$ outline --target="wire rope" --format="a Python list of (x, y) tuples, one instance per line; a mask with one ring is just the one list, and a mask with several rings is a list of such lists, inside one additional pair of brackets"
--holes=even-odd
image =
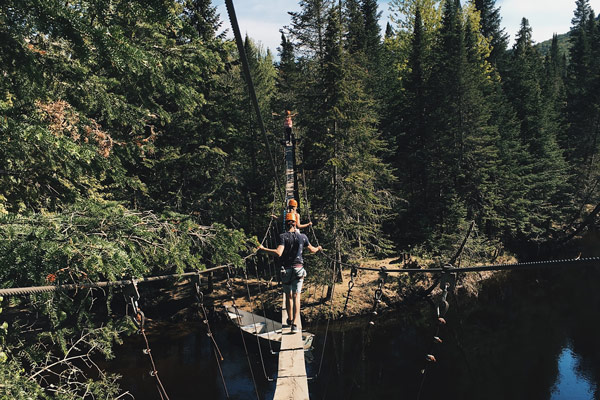
[(335, 284), (335, 280), (337, 272), (336, 264), (334, 262), (332, 270), (332, 290), (330, 298), (330, 307), (329, 314), (327, 320), (323, 346), (320, 360), (319, 367), (316, 377), (318, 377), (321, 372), (327, 341), (327, 339), (331, 318), (333, 311), (334, 304)]
[[(258, 281), (258, 285), (259, 295), (261, 299), (260, 301), (263, 314), (263, 318), (264, 318), (267, 329), (268, 342), (271, 353), (271, 354), (275, 354), (275, 353), (272, 347), (270, 336), (270, 330), (275, 331), (275, 326), (273, 321), (271, 328), (273, 329), (269, 329), (267, 322), (266, 311), (264, 303), (264, 298), (263, 293), (261, 287), (260, 278)], [(254, 260), (255, 273), (258, 275), (257, 259)]]
[[(259, 395), (255, 377), (249, 355), (246, 343), (241, 325), (241, 323), (238, 323), (238, 326), (243, 345), (249, 368), (257, 400), (261, 400)], [(228, 270), (227, 275), (227, 279), (226, 284), (231, 296), (233, 307), (235, 311), (238, 321), (241, 321), (241, 316), (237, 307), (235, 303), (235, 295), (234, 295), (230, 272)]]
[[(262, 352), (262, 348), (258, 334), (258, 329), (254, 313), (251, 313), (254, 327), (254, 331), (257, 345), (259, 352), (261, 363), (262, 369), (265, 377), (270, 383), (274, 380), (267, 375), (266, 369)], [(244, 268), (244, 277), (247, 290), (249, 299), (251, 298), (250, 288), (249, 288), (247, 272)], [(266, 316), (265, 318), (265, 326), (267, 329), (267, 335), (269, 335), (269, 330), (266, 321)], [(256, 306), (255, 302), (252, 303)], [(270, 343), (270, 338), (268, 340)]]
[(254, 86), (250, 72), (248, 60), (242, 40), (240, 31), (233, 3), (233, 0), (225, 0), (225, 3), (229, 17), (232, 29), (234, 33), (236, 43), (242, 64), (244, 74), (251, 100), (255, 110), (259, 126), (262, 133), (269, 157), (273, 170), (275, 181), (279, 190), (281, 191), (281, 187), (276, 167), (266, 132)]

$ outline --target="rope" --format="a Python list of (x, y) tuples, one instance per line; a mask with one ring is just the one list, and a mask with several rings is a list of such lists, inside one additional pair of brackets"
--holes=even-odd
[[(512, 263), (474, 266), (470, 267), (452, 268), (452, 272), (471, 272), (492, 271), (509, 270), (531, 268), (538, 268), (558, 266), (563, 266), (567, 264), (594, 264), (600, 262), (600, 257), (590, 257), (586, 258), (583, 258), (552, 260), (528, 262)], [(401, 269), (387, 269), (387, 273), (438, 273), (447, 271), (449, 269), (448, 265), (440, 268), (417, 269), (413, 268)], [(381, 269), (368, 267), (362, 267), (355, 264), (349, 264), (339, 263), (343, 265), (353, 266), (360, 270), (378, 271)]]
[(199, 284), (195, 283), (196, 298), (202, 311), (201, 313), (199, 308), (198, 311), (203, 322), (206, 326), (207, 332), (207, 336), (212, 340), (213, 351), (220, 375), (225, 392), (227, 398), (229, 398), (228, 390), (222, 369), (220, 362), (224, 360), (224, 359), (215, 339), (210, 327), (206, 310), (203, 303), (204, 295), (200, 288)]
[[(254, 313), (251, 313), (255, 331), (255, 335), (260, 357), (262, 367), (265, 378), (270, 382), (274, 380), (268, 376), (265, 366), (262, 352), (262, 348), (259, 340)], [(244, 274), (245, 282), (248, 294), (249, 300), (251, 299), (251, 296), (248, 282), (247, 271), (248, 270), (244, 269)], [(265, 326), (267, 329), (267, 334), (269, 337), (269, 332), (265, 316)], [(257, 308), (255, 301), (253, 301), (254, 307)], [(270, 337), (268, 340), (270, 344)], [(237, 307), (236, 312), (237, 314)], [(234, 306), (235, 308), (235, 303)]]
[[(254, 387), (257, 400), (261, 400), (260, 399), (258, 392), (257, 386), (248, 351), (242, 329), (240, 324), (238, 324), (239, 331), (241, 336), (245, 352), (249, 367)], [(228, 270), (227, 274), (227, 278), (226, 285), (230, 293), (230, 297), (235, 311), (238, 319), (241, 321), (241, 317), (238, 309), (235, 303), (235, 297), (231, 280), (230, 272)]]
[(145, 333), (144, 322), (145, 324), (145, 316), (142, 310), (138, 307), (139, 293), (137, 287), (137, 281), (134, 280), (129, 281), (130, 286), (128, 286), (127, 297), (129, 297), (129, 302), (126, 302), (126, 312), (128, 315), (129, 306), (132, 306), (133, 313), (130, 317), (138, 329), (140, 334), (143, 336), (146, 347), (143, 351), (144, 354), (148, 355), (152, 368), (149, 375), (154, 377), (156, 382), (156, 386), (160, 396), (161, 400), (170, 400), (163, 385), (158, 375), (158, 373), (151, 351), (147, 337)]
[[(76, 290), (94, 288), (115, 287), (124, 287), (130, 285), (132, 281), (130, 280), (122, 280), (118, 281), (109, 281), (59, 285), (47, 286), (38, 286), (0, 289), (0, 296), (18, 296), (65, 290)], [(229, 267), (229, 264), (211, 268), (200, 271), (189, 272), (180, 274), (161, 275), (161, 276), (148, 277), (136, 279), (136, 283), (142, 283), (153, 282), (163, 280), (197, 275), (211, 272)]]
[(350, 280), (348, 283), (348, 290), (343, 310), (342, 315), (345, 316), (347, 308), (351, 293), (352, 290), (355, 285), (354, 279), (357, 275), (357, 269), (354, 267), (352, 267), (350, 275)]
[(323, 348), (321, 354), (321, 358), (319, 364), (319, 368), (317, 374), (313, 378), (317, 378), (321, 372), (327, 341), (328, 332), (330, 324), (332, 314), (333, 314), (334, 301), (335, 287), (335, 280), (337, 272), (336, 264), (334, 262), (332, 270), (332, 290), (330, 298), (330, 311), (327, 320), (326, 328), (324, 338)]
[[(261, 306), (263, 313), (263, 317), (265, 320), (265, 324), (267, 320), (266, 314), (266, 310), (264, 304), (263, 293), (261, 287), (260, 278), (258, 278), (258, 275), (257, 262), (255, 258), (254, 262), (255, 272), (256, 276), (257, 274), (259, 295), (261, 299)], [(270, 330), (267, 324), (266, 323), (267, 330), (267, 334), (269, 347), (271, 352), (271, 354), (276, 354), (272, 347), (270, 336)], [(274, 323), (272, 323), (272, 329), (274, 332), (275, 328)]]
[[(444, 343), (440, 336), (440, 330), (441, 326), (446, 325), (446, 321), (444, 317), (448, 310), (449, 304), (446, 299), (448, 294), (448, 291), (451, 285), (447, 282), (443, 282), (442, 295), (440, 300), (437, 305), (436, 310), (437, 324), (435, 333), (429, 351), (425, 357), (426, 363), (434, 363), (437, 362), (433, 351), (436, 345)], [(427, 368), (427, 364), (421, 369), (422, 378), (417, 395), (417, 400), (420, 398), (426, 377)]]
[[(383, 294), (383, 290), (386, 280), (388, 276), (387, 269), (383, 266), (380, 270), (379, 268), (380, 276), (378, 280), (377, 287), (374, 293), (373, 300), (373, 305), (368, 324), (366, 325), (364, 337), (364, 342), (368, 343), (371, 335), (371, 327), (375, 327), (375, 317), (378, 316), (378, 310), (381, 300)], [(352, 378), (352, 383), (350, 389), (349, 397), (351, 397), (355, 382), (358, 371), (359, 364), (363, 363), (357, 363)], [(364, 354), (363, 356), (363, 362), (364, 360)], [(363, 351), (364, 353), (364, 346)]]

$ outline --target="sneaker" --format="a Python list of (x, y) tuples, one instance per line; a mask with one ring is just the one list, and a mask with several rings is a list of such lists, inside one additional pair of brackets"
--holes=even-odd
[(291, 327), (291, 332), (294, 333), (297, 331), (297, 326), (294, 324), (292, 324)]
[(286, 320), (286, 321), (285, 325), (284, 323), (282, 327), (285, 328), (290, 327), (292, 324), (292, 320), (288, 320), (290, 319)]

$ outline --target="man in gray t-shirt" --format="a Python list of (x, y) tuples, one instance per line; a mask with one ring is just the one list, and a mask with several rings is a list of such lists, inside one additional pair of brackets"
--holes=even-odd
[(296, 221), (293, 213), (286, 214), (286, 226), (288, 231), (280, 235), (276, 249), (270, 249), (260, 245), (258, 249), (275, 254), (282, 258), (282, 264), (285, 272), (282, 272), (282, 278), (283, 288), (286, 298), (286, 307), (288, 314), (287, 325), (291, 325), (291, 332), (296, 332), (296, 323), (300, 317), (300, 295), (304, 276), (306, 275), (303, 266), (302, 250), (306, 247), (313, 253), (323, 250), (321, 246), (315, 247), (310, 244), (306, 235), (296, 231)]

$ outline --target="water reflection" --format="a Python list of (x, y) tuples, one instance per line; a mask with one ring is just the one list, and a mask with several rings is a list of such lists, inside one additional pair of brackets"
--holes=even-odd
[[(439, 334), (445, 342), (435, 349), (438, 362), (428, 368), (425, 377), (420, 373), (435, 330), (433, 309), (417, 306), (407, 307), (381, 315), (372, 328), (364, 317), (331, 323), (325, 340), (325, 321), (307, 324), (308, 330), (316, 334), (313, 351), (307, 354), (307, 374), (317, 378), (308, 382), (311, 399), (390, 399), (394, 398), (423, 399), (600, 399), (600, 347), (597, 342), (600, 332), (600, 323), (595, 317), (600, 306), (600, 294), (595, 286), (600, 275), (598, 270), (587, 268), (564, 272), (533, 271), (519, 273), (519, 279), (506, 282), (491, 282), (474, 302), (459, 296), (451, 296), (448, 323)], [(188, 333), (179, 327), (149, 338), (158, 370), (171, 399), (222, 399), (226, 397), (209, 340), (199, 325), (187, 325)], [(213, 330), (224, 357), (222, 364), (230, 399), (255, 399), (256, 395), (239, 331), (227, 323), (214, 323)], [(141, 352), (141, 338), (134, 337), (118, 350), (117, 360), (109, 364), (110, 369), (123, 375), (123, 387), (133, 392), (137, 399), (158, 399), (149, 370), (148, 361)], [(275, 385), (264, 378), (256, 341), (245, 338), (260, 399), (272, 399)], [(268, 345), (262, 346), (267, 374), (274, 377), (277, 367), (277, 356), (270, 353)]]
[(569, 345), (563, 349), (558, 361), (559, 374), (558, 379), (553, 388), (552, 393), (551, 400), (587, 400), (594, 399), (595, 385), (590, 382), (589, 378), (580, 373), (581, 369), (579, 357), (573, 351)]

